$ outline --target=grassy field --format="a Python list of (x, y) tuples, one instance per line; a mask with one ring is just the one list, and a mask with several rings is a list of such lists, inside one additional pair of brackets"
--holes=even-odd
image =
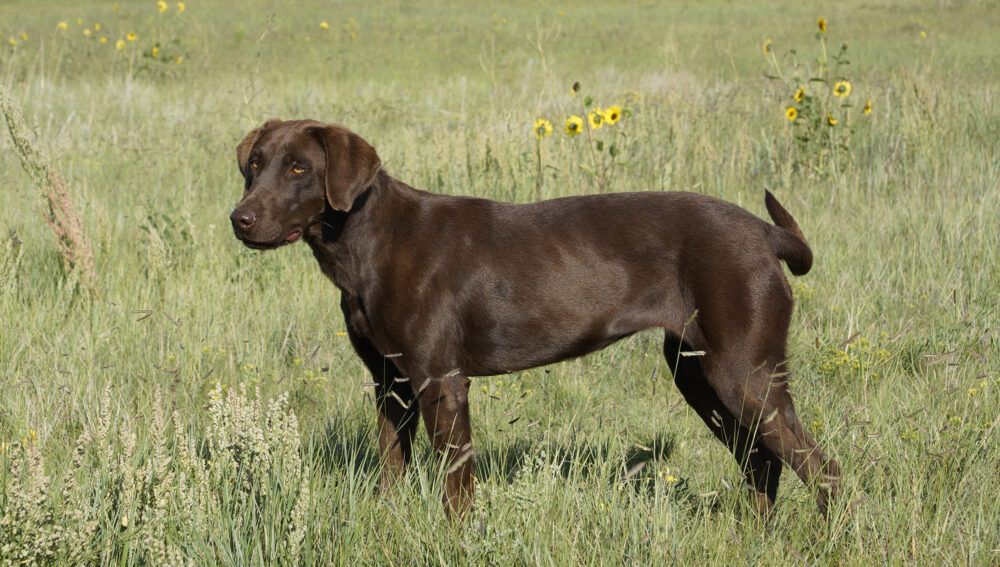
[[(64, 177), (93, 248), (96, 284), (69, 270), (44, 219), (45, 202), (4, 129), (0, 149), (0, 564), (313, 564), (462, 565), (695, 564), (994, 565), (1000, 562), (1000, 362), (997, 355), (1000, 276), (1000, 13), (996, 2), (685, 3), (524, 1), (508, 3), (307, 1), (275, 13), (272, 2), (158, 4), (14, 0), (0, 4), (0, 84), (25, 115), (29, 139)], [(752, 515), (737, 465), (675, 390), (661, 355), (661, 332), (641, 333), (587, 358), (511, 375), (473, 379), (472, 398), (478, 501), (460, 530), (443, 518), (439, 469), (422, 432), (415, 466), (394, 495), (374, 493), (379, 467), (369, 377), (347, 342), (336, 289), (322, 276), (304, 244), (262, 255), (235, 241), (226, 217), (242, 192), (234, 146), (248, 130), (270, 116), (342, 122), (374, 144), (391, 175), (429, 191), (517, 201), (601, 191), (684, 190), (719, 196), (764, 216), (763, 189), (771, 189), (800, 223), (817, 256), (812, 272), (792, 281), (798, 301), (790, 338), (795, 398), (802, 421), (844, 469), (842, 496), (824, 521), (811, 494), (786, 468), (774, 517), (764, 526)], [(625, 110), (620, 122), (575, 136), (565, 133), (566, 118), (617, 104)], [(553, 133), (537, 140), (531, 127), (539, 117), (552, 121)], [(844, 79), (851, 84), (848, 97), (829, 94)]]

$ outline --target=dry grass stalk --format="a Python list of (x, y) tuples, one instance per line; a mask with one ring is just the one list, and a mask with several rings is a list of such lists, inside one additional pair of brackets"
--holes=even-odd
[(48, 165), (49, 161), (39, 148), (32, 143), (29, 137), (29, 132), (20, 109), (14, 104), (6, 90), (0, 87), (0, 109), (5, 115), (10, 135), (23, 167), (41, 191), (45, 200), (45, 219), (56, 235), (58, 249), (65, 259), (69, 273), (76, 270), (81, 282), (92, 294), (96, 294), (97, 275), (94, 269), (93, 250), (64, 179), (59, 173)]

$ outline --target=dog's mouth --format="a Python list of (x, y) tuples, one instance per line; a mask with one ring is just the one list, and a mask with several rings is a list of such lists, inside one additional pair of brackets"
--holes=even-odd
[(302, 236), (302, 229), (295, 229), (288, 234), (283, 240), (277, 241), (258, 241), (251, 239), (246, 236), (238, 233), (237, 236), (242, 242), (246, 246), (253, 249), (262, 250), (268, 250), (294, 243)]

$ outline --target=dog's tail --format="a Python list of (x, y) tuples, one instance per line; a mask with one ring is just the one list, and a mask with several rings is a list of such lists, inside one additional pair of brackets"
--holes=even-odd
[(793, 218), (770, 192), (765, 189), (765, 202), (768, 212), (776, 226), (769, 228), (768, 237), (773, 253), (780, 259), (786, 262), (791, 272), (795, 275), (804, 275), (811, 269), (813, 258), (812, 252), (802, 232)]

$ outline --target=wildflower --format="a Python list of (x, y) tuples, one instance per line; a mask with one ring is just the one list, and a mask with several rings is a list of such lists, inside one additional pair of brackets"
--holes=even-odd
[(329, 28), (329, 26), (328, 22), (324, 21), (321, 21), (319, 25), (321, 28), (325, 30)]
[(129, 32), (126, 37), (130, 42), (133, 41), (135, 41), (137, 38), (136, 34), (133, 32)]
[(157, 4), (157, 7), (158, 11), (162, 13), (166, 11), (168, 7), (165, 1), (161, 0), (159, 0)]
[(837, 119), (833, 117), (831, 113), (828, 113), (827, 117), (827, 121), (830, 126), (834, 126), (838, 123)]
[(347, 333), (345, 332), (337, 332), (336, 331), (335, 336), (340, 337), (347, 336)]
[(606, 110), (603, 116), (605, 121), (608, 125), (612, 125), (620, 120), (622, 111), (620, 106), (614, 105)]
[(183, 2), (178, 2), (177, 4), (178, 12), (180, 13), (184, 12), (186, 8), (186, 4)]
[(863, 111), (865, 115), (867, 115), (871, 113), (872, 108), (871, 104), (871, 100), (869, 99), (866, 103), (866, 104)]
[(176, 61), (177, 64), (181, 64), (183, 60), (183, 56), (178, 56), (175, 61)]
[(543, 118), (538, 118), (540, 119), (536, 120), (533, 126), (533, 131), (536, 135), (536, 139), (541, 139), (546, 136), (550, 134), (552, 130), (552, 124), (547, 120)]
[(95, 23), (93, 27), (94, 31), (100, 31), (100, 25), (99, 23)]
[(842, 80), (837, 82), (834, 88), (834, 95), (842, 98), (846, 98), (850, 93), (852, 88), (850, 83), (846, 80)]
[(827, 21), (823, 18), (819, 18), (817, 22), (818, 28), (820, 32), (821, 33), (825, 33), (827, 28)]
[(116, 43), (116, 49), (120, 51), (124, 50), (125, 46), (125, 41), (121, 39), (118, 39)]
[(587, 117), (590, 128), (594, 130), (598, 129), (603, 126), (604, 117), (603, 113), (599, 107), (595, 107), (588, 113)]
[(301, 366), (302, 362), (302, 359), (300, 358), (296, 358), (294, 361), (295, 366)]
[(790, 121), (796, 120), (798, 112), (796, 107), (791, 106), (786, 109), (785, 114), (786, 118)]
[(797, 102), (802, 102), (804, 98), (805, 94), (805, 90), (804, 87), (799, 87), (796, 91), (793, 98)]
[(28, 39), (28, 37), (27, 33), (22, 33), (21, 35), (22, 41), (25, 41), (25, 43)]
[(107, 38), (105, 37), (101, 37), (99, 41), (100, 41), (101, 44), (106, 44), (107, 42)]
[(67, 30), (68, 26), (66, 22), (59, 22), (57, 25), (58, 29), (63, 30)]
[(16, 46), (18, 42), (17, 41), (16, 39), (12, 38), (11, 37), (8, 41), (8, 43), (12, 46)]
[(154, 59), (155, 58), (158, 56), (159, 52), (159, 48), (155, 46), (154, 46), (151, 51), (151, 55)]
[(582, 118), (576, 115), (573, 115), (566, 120), (565, 125), (565, 129), (568, 135), (574, 135), (579, 134), (582, 130), (583, 126), (583, 122)]
[(922, 30), (920, 33), (921, 38), (927, 39), (927, 34), (925, 30)]
[(83, 21), (82, 18), (78, 18), (77, 22), (78, 26), (82, 26), (83, 25)]
[(766, 39), (763, 46), (763, 50), (765, 54), (767, 54), (771, 52), (771, 46), (774, 42), (769, 38), (767, 39)]
[(83, 35), (87, 37), (91, 36), (91, 32), (92, 33), (90, 29), (84, 29), (83, 31)]

